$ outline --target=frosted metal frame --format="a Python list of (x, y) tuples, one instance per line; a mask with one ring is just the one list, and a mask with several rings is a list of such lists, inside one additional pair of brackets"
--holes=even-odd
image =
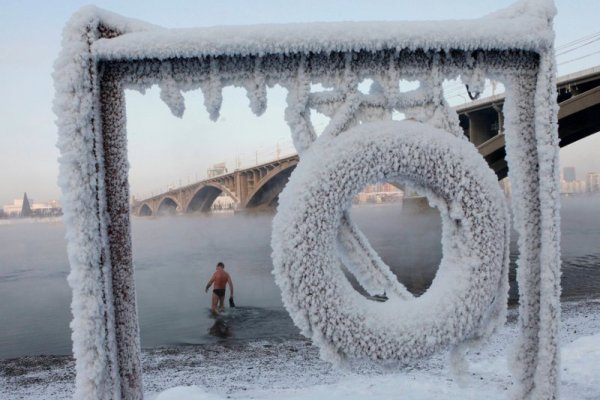
[[(60, 146), (62, 155), (61, 176), (64, 182), (66, 224), (68, 229), (71, 265), (81, 265), (91, 274), (71, 281), (75, 297), (87, 290), (86, 284), (93, 275), (99, 288), (95, 295), (100, 306), (100, 317), (90, 320), (77, 306), (73, 307), (73, 336), (77, 369), (77, 395), (92, 387), (97, 398), (116, 398), (139, 399), (143, 397), (139, 335), (131, 244), (126, 123), (124, 89), (176, 83), (187, 88), (207, 87), (217, 79), (220, 87), (228, 85), (245, 85), (249, 76), (259, 75), (268, 86), (277, 83), (289, 88), (294, 84), (335, 82), (342, 74), (352, 71), (360, 79), (390, 75), (390, 67), (399, 74), (394, 79), (411, 79), (428, 73), (435, 66), (442, 78), (455, 78), (458, 72), (479, 69), (486, 75), (502, 81), (507, 87), (505, 118), (507, 159), (514, 192), (513, 205), (520, 249), (519, 272), (521, 342), (518, 353), (522, 372), (519, 383), (525, 396), (530, 396), (543, 381), (556, 389), (558, 361), (557, 351), (559, 277), (558, 238), (542, 239), (546, 231), (556, 232), (558, 225), (557, 207), (548, 207), (547, 198), (557, 204), (556, 178), (558, 169), (556, 158), (545, 158), (540, 149), (544, 147), (558, 148), (554, 89), (545, 76), (553, 74), (553, 65), (547, 63), (545, 55), (529, 49), (476, 50), (455, 48), (450, 50), (406, 49), (389, 49), (322, 53), (306, 52), (253, 55), (228, 55), (172, 58), (104, 59), (93, 52), (93, 41), (121, 36), (119, 29), (99, 21), (87, 25), (88, 68), (79, 72), (85, 85), (76, 89), (90, 100), (88, 112), (77, 117), (77, 137), (64, 133), (69, 114), (59, 111)], [(326, 104), (338, 108), (345, 102), (323, 96), (310, 96), (302, 108), (292, 116), (311, 125), (303, 111)], [(381, 106), (387, 98), (374, 94), (363, 98), (366, 105)], [(554, 275), (551, 288), (541, 286), (540, 276)], [(85, 259), (77, 259), (74, 248), (90, 248)], [(76, 238), (82, 222), (91, 233)], [(549, 346), (551, 357), (540, 357), (540, 349)], [(295, 137), (296, 146), (302, 151), (301, 138)], [(539, 108), (541, 97), (548, 108)], [(555, 391), (542, 398), (555, 398)], [(404, 106), (410, 105), (411, 99), (407, 98)], [(87, 190), (78, 193), (82, 184)], [(56, 74), (55, 79), (60, 83), (62, 78)]]

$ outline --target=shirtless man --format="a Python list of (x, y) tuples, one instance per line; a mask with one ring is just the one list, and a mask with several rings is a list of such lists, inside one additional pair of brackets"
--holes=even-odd
[(230, 275), (224, 271), (225, 266), (221, 261), (216, 265), (216, 270), (207, 284), (205, 290), (206, 293), (210, 287), (214, 283), (213, 290), (211, 308), (212, 313), (215, 315), (224, 310), (224, 302), (226, 287), (228, 283), (230, 290), (230, 297), (232, 300), (234, 291), (233, 288), (233, 284)]

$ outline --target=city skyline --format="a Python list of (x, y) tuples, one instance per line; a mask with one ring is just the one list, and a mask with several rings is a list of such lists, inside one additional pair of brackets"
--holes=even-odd
[[(213, 164), (226, 161), (228, 169), (234, 169), (238, 160), (251, 160), (290, 146), (290, 134), (284, 118), (286, 92), (280, 86), (269, 90), (269, 105), (264, 115), (258, 119), (249, 110), (245, 93), (240, 89), (228, 88), (224, 90), (221, 118), (216, 122), (211, 122), (204, 108), (202, 95), (198, 91), (185, 93), (187, 111), (182, 119), (175, 118), (159, 98), (158, 90), (154, 87), (143, 94), (127, 90), (127, 107), (131, 194), (140, 196), (203, 177), (204, 172)], [(0, 203), (7, 204), (25, 192), (40, 200), (47, 201), (61, 198), (57, 183), (58, 171), (55, 118), (51, 110), (53, 94), (51, 72), (60, 47), (60, 32), (70, 16), (87, 2), (72, 0), (55, 4), (31, 2), (10, 2), (4, 7), (0, 22), (5, 32), (1, 40), (0, 84), (6, 91), (0, 103), (0, 139), (3, 143), (0, 161)], [(499, 0), (485, 4), (461, 0), (449, 4), (437, 1), (424, 1), (417, 4), (399, 1), (380, 1), (375, 4), (364, 1), (311, 1), (300, 4), (262, 1), (252, 6), (242, 1), (232, 1), (225, 4), (201, 1), (194, 4), (174, 2), (169, 8), (137, 1), (125, 2), (103, 0), (96, 2), (98, 6), (131, 17), (168, 27), (348, 20), (408, 20), (476, 18), (515, 2), (511, 0)], [(574, 1), (560, 0), (556, 2), (558, 10), (555, 25), (557, 47), (598, 31), (594, 16), (600, 13), (600, 4), (595, 1)], [(574, 165), (578, 174), (600, 171), (600, 136), (595, 134), (561, 150), (561, 166)], [(589, 45), (558, 56), (558, 71), (561, 75), (600, 65), (599, 42), (593, 42)], [(322, 129), (327, 120), (317, 116), (317, 127)], [(451, 99), (456, 105), (464, 102), (461, 96)], [(457, 14), (457, 10), (467, 10), (468, 14)]]

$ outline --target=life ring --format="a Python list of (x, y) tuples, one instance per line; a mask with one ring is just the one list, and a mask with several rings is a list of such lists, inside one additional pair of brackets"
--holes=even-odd
[[(508, 218), (506, 205), (495, 175), (473, 145), (442, 130), (415, 121), (385, 121), (359, 125), (333, 138), (319, 138), (304, 154), (279, 200), (278, 212), (273, 222), (272, 244), (275, 281), (281, 289), (283, 302), (296, 325), (321, 348), (323, 357), (332, 360), (348, 356), (407, 361), (428, 355), (439, 349), (483, 336), (493, 319), (505, 310), (508, 285)], [(397, 181), (419, 189), (439, 209), (442, 220), (442, 240), (443, 256), (437, 273), (429, 289), (421, 296), (407, 299), (391, 296), (385, 303), (370, 301), (353, 289), (341, 270), (336, 238), (343, 212), (351, 206), (352, 198), (369, 183)]]

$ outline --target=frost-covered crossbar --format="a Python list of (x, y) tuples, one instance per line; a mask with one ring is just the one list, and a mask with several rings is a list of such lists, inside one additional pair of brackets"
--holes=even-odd
[[(558, 368), (559, 275), (558, 150), (552, 20), (555, 10), (551, 0), (520, 0), (511, 7), (478, 20), (427, 23), (413, 22), (303, 24), (168, 30), (88, 6), (73, 16), (64, 30), (63, 48), (55, 66), (55, 111), (58, 117), (60, 169), (71, 272), (68, 279), (73, 291), (73, 348), (77, 368), (76, 399), (143, 398), (130, 232), (128, 172), (124, 89), (143, 90), (157, 83), (161, 96), (176, 117), (185, 113), (182, 91), (201, 89), (210, 119), (218, 119), (223, 88), (229, 84), (246, 88), (251, 109), (259, 116), (267, 107), (266, 88), (278, 84), (289, 90), (285, 115), (301, 160), (281, 200), (283, 213), (274, 221), (273, 256), (277, 281), (283, 289), (284, 302), (295, 321), (322, 349), (323, 356), (338, 360), (352, 355), (408, 360), (451, 345), (459, 362), (466, 345), (491, 333), (505, 315), (508, 232), (501, 199), (477, 152), (465, 140), (456, 114), (445, 101), (442, 82), (460, 77), (473, 93), (481, 90), (486, 77), (502, 82), (507, 87), (504, 108), (507, 161), (513, 190), (512, 213), (519, 240), (518, 274), (521, 334), (513, 354), (517, 399), (553, 399), (557, 397)], [(430, 292), (415, 299), (398, 281), (351, 220), (346, 209), (351, 195), (367, 181), (393, 179), (423, 190), (443, 214), (444, 259)], [(388, 292), (390, 301), (374, 305), (343, 286), (323, 286), (309, 278), (313, 272), (340, 278), (337, 264), (342, 263), (368, 293)], [(314, 109), (332, 118), (318, 139), (309, 116)], [(423, 328), (410, 313), (420, 307), (429, 311), (427, 337), (420, 337), (414, 330)], [(380, 315), (384, 308), (396, 313), (402, 322), (375, 321), (370, 315)], [(321, 182), (302, 195), (298, 189), (311, 173)], [(330, 170), (325, 166), (350, 162), (359, 167), (349, 172)], [(413, 122), (390, 123), (393, 112), (402, 112)], [(400, 82), (419, 81), (419, 88), (402, 92)], [(347, 296), (329, 304), (320, 297), (333, 293)], [(369, 94), (358, 90), (365, 78), (372, 81)], [(318, 199), (330, 201), (333, 208), (320, 211)], [(438, 295), (452, 296), (453, 302), (434, 302)], [(318, 167), (321, 153), (332, 161)], [(373, 347), (364, 341), (373, 335)], [(473, 239), (467, 246), (460, 239)]]

